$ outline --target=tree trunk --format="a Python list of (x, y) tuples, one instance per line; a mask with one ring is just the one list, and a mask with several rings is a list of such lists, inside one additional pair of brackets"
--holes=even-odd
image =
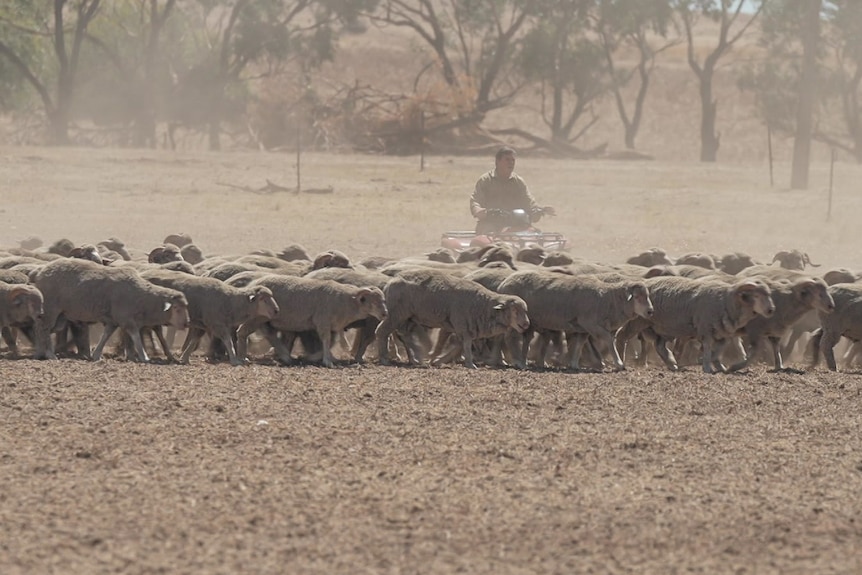
[(209, 123), (208, 129), (209, 147), (209, 151), (217, 151), (221, 149), (220, 144), (220, 122), (218, 118), (212, 118)]
[(820, 18), (821, 0), (807, 0), (805, 19), (802, 32), (803, 52), (803, 60), (796, 119), (796, 130), (793, 153), (791, 183), (791, 189), (807, 189), (809, 184), (809, 171), (811, 144), (813, 127), (813, 112), (816, 95), (817, 71), (817, 51), (820, 32)]
[(700, 160), (703, 162), (717, 162), (717, 155), (720, 145), (720, 138), (716, 133), (715, 128), (717, 113), (717, 103), (712, 96), (712, 70), (705, 67), (700, 84), (700, 90), (702, 111), (701, 124), (701, 153)]

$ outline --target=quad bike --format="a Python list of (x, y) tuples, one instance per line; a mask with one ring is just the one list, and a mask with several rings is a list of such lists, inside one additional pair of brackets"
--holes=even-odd
[(559, 250), (566, 249), (568, 241), (560, 232), (543, 232), (533, 225), (531, 214), (522, 209), (509, 210), (489, 209), (487, 217), (492, 218), (501, 223), (501, 230), (480, 234), (475, 231), (450, 231), (442, 233), (441, 246), (458, 251), (474, 246), (489, 245), (493, 243), (504, 243), (520, 249), (529, 244), (538, 245), (548, 250)]

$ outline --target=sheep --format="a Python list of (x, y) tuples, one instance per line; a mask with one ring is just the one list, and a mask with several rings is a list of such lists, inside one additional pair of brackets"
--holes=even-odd
[(19, 241), (19, 247), (24, 250), (32, 251), (37, 249), (43, 246), (43, 242), (42, 239), (36, 236), (30, 236), (26, 238)]
[[(272, 317), (250, 319), (239, 328), (237, 336), (241, 354), (245, 354), (247, 337), (258, 329), (263, 329), (265, 335), (272, 345), (279, 360), (286, 365), (293, 364), (293, 359), (290, 354), (297, 332), (315, 331), (322, 342), (323, 365), (328, 368), (334, 367), (332, 353), (333, 333), (341, 333), (349, 325), (371, 316), (379, 320), (384, 320), (388, 314), (382, 291), (376, 287), (358, 287), (329, 280), (301, 278), (287, 276), (267, 275), (255, 281), (249, 286), (269, 288), (280, 305), (280, 311)], [(283, 341), (275, 336), (278, 331), (282, 332)]]
[(716, 270), (716, 265), (714, 257), (712, 255), (696, 252), (681, 255), (675, 259), (675, 265), (691, 265), (696, 266), (710, 270)]
[[(360, 271), (351, 269), (337, 268), (325, 268), (312, 271), (303, 277), (310, 279), (329, 280), (358, 287), (376, 287), (382, 291), (386, 284), (391, 278), (386, 275), (373, 270)], [(372, 315), (364, 319), (347, 326), (348, 328), (355, 327), (359, 328), (359, 333), (354, 342), (351, 354), (356, 362), (361, 362), (367, 348), (375, 340), (375, 332), (380, 320)]]
[(192, 353), (196, 350), (201, 338), (206, 334), (218, 339), (223, 343), (227, 351), (231, 365), (238, 366), (243, 363), (243, 358), (237, 355), (234, 339), (237, 328), (244, 323), (260, 318), (271, 319), (279, 313), (279, 306), (268, 287), (255, 285), (244, 288), (237, 288), (215, 279), (162, 270), (151, 270), (143, 272), (142, 276), (153, 284), (174, 289), (184, 294), (188, 302), (190, 327), (180, 358), (180, 363), (187, 364)]
[(245, 255), (234, 260), (234, 263), (252, 266), (283, 275), (287, 275), (302, 276), (311, 271), (311, 266), (306, 263), (296, 261), (292, 262), (288, 262), (277, 257), (272, 257), (261, 255)]
[(831, 269), (822, 275), (822, 279), (830, 286), (839, 283), (853, 283), (858, 282), (862, 275), (845, 268), (838, 268), (836, 269)]
[(14, 269), (0, 269), (0, 283), (13, 284), (25, 284), (29, 282), (28, 274), (22, 272)]
[(477, 265), (480, 267), (484, 267), (494, 262), (502, 262), (513, 270), (517, 268), (514, 263), (515, 259), (515, 254), (513, 248), (507, 245), (493, 245), (485, 252), (479, 260)]
[(455, 253), (451, 249), (442, 247), (428, 253), (424, 255), (431, 261), (434, 261), (446, 263), (456, 263), (456, 258)]
[(101, 265), (105, 263), (96, 247), (91, 244), (83, 244), (83, 245), (73, 248), (68, 255), (69, 258), (74, 258), (88, 260)]
[(233, 276), (243, 272), (264, 271), (272, 273), (272, 270), (264, 270), (257, 266), (246, 264), (242, 264), (234, 262), (224, 262), (209, 270), (204, 271), (196, 265), (195, 270), (199, 276), (216, 279), (221, 281), (225, 281)]
[(329, 250), (319, 253), (313, 260), (311, 269), (315, 270), (328, 267), (353, 268), (352, 264), (347, 256), (343, 253), (337, 250)]
[(32, 336), (34, 323), (42, 318), (44, 311), (44, 298), (42, 293), (34, 286), (23, 284), (16, 284), (0, 282), (0, 329), (2, 329), (3, 339), (6, 343), (13, 356), (17, 357), (18, 352), (15, 334), (15, 329), (21, 329)]
[[(611, 354), (615, 369), (623, 370), (624, 366), (614, 340), (614, 333), (625, 323), (637, 316), (649, 318), (653, 312), (649, 291), (643, 281), (626, 279), (617, 275), (612, 282), (600, 277), (580, 276), (570, 276), (540, 272), (527, 271), (512, 274), (499, 285), (499, 292), (519, 296), (526, 302), (529, 311), (530, 327), (522, 339), (520, 349), (513, 345), (517, 367), (525, 368), (530, 336), (533, 331), (548, 332), (563, 332), (571, 337), (569, 347), (570, 367), (580, 370), (580, 350), (586, 342), (586, 336), (591, 336), (595, 341), (605, 343)], [(543, 353), (538, 356), (541, 366), (544, 360)], [(509, 341), (514, 344), (516, 340), (510, 334)]]
[(151, 250), (148, 254), (148, 262), (153, 263), (162, 264), (175, 261), (184, 261), (179, 247), (170, 243), (166, 243)]
[(548, 252), (542, 262), (541, 266), (546, 267), (564, 266), (574, 264), (577, 260), (569, 254), (563, 251), (555, 250), (554, 251)]
[(78, 340), (79, 352), (97, 362), (108, 339), (118, 327), (123, 328), (132, 338), (138, 359), (144, 362), (149, 361), (140, 338), (140, 327), (171, 324), (178, 329), (185, 329), (188, 322), (188, 303), (182, 293), (149, 284), (133, 268), (102, 266), (86, 260), (64, 259), (46, 264), (32, 274), (31, 281), (45, 296), (45, 309), (43, 319), (36, 323), (35, 335), (36, 357), (42, 359), (56, 359), (50, 335), (55, 329), (61, 316), (68, 322), (87, 324), (102, 322), (105, 327), (101, 338), (92, 354), (83, 336), (89, 334), (86, 328)]
[(775, 312), (769, 317), (757, 316), (750, 321), (738, 332), (749, 344), (746, 359), (731, 366), (728, 371), (735, 371), (747, 367), (757, 355), (765, 340), (772, 346), (775, 370), (785, 370), (779, 343), (781, 339), (796, 321), (811, 310), (815, 310), (820, 314), (831, 314), (835, 308), (835, 303), (829, 294), (827, 284), (821, 279), (800, 277), (790, 282), (782, 281), (768, 283), (775, 306)]
[(70, 240), (66, 238), (63, 238), (56, 241), (50, 246), (47, 248), (47, 252), (53, 254), (59, 255), (63, 257), (69, 257), (69, 254), (75, 247), (74, 243)]
[(487, 251), (497, 244), (486, 244), (488, 245), (472, 246), (463, 250), (457, 255), (455, 263), (460, 263), (478, 262)]
[(656, 265), (673, 265), (674, 263), (668, 256), (666, 252), (660, 248), (654, 247), (635, 256), (629, 257), (626, 261), (626, 263), (649, 268)]
[(829, 287), (828, 291), (835, 304), (833, 313), (828, 313), (818, 310), (821, 326), (814, 334), (811, 341), (813, 353), (812, 367), (817, 365), (821, 353), (826, 359), (828, 370), (837, 371), (833, 348), (843, 336), (856, 343), (862, 340), (862, 284), (852, 283), (839, 283)]
[(165, 245), (170, 244), (180, 248), (193, 243), (193, 241), (190, 235), (186, 233), (180, 232), (182, 233), (176, 233), (170, 234), (164, 238), (162, 244)]
[(296, 261), (298, 260), (311, 262), (312, 259), (305, 248), (298, 244), (289, 244), (276, 254), (276, 256), (286, 261)]
[(507, 278), (516, 271), (504, 265), (502, 268), (483, 267), (475, 270), (463, 276), (464, 279), (473, 281), (492, 291), (498, 291), (499, 285)]
[[(443, 328), (461, 339), (465, 367), (476, 368), (473, 358), (472, 345), (474, 340), (502, 335), (511, 328), (522, 334), (529, 326), (526, 303), (517, 296), (497, 294), (472, 281), (454, 277), (433, 269), (415, 269), (405, 271), (388, 282), (384, 290), (390, 313), (379, 325), (376, 331), (379, 361), (383, 366), (390, 363), (387, 342), (390, 335), (404, 328), (411, 322), (430, 328)], [(416, 363), (416, 350), (407, 343), (409, 362)]]
[(657, 352), (670, 370), (678, 370), (677, 360), (666, 346), (671, 339), (697, 339), (702, 347), (702, 367), (704, 372), (726, 371), (720, 360), (720, 354), (726, 344), (756, 315), (771, 316), (775, 310), (768, 286), (759, 280), (749, 278), (730, 284), (721, 280), (709, 279), (698, 280), (673, 276), (654, 278), (646, 281), (654, 307), (654, 314), (649, 320), (640, 318), (630, 322), (617, 333), (616, 341), (623, 352), (625, 342), (642, 332), (655, 342)]
[(397, 258), (385, 256), (368, 256), (359, 261), (359, 265), (367, 269), (376, 270), (381, 268), (389, 264), (397, 261)]
[(123, 260), (128, 261), (133, 260), (126, 248), (124, 242), (114, 237), (112, 237), (97, 243), (96, 247), (100, 250), (100, 252), (104, 259), (105, 254), (102, 250), (104, 250), (118, 254)]
[(476, 269), (475, 263), (471, 264), (458, 263), (452, 264), (419, 259), (406, 259), (393, 262), (386, 265), (379, 269), (380, 272), (388, 276), (393, 277), (401, 274), (406, 271), (412, 271), (418, 269), (431, 269), (446, 273), (453, 276), (462, 277)]
[(195, 265), (201, 262), (205, 259), (202, 250), (195, 244), (191, 243), (181, 247), (180, 249), (180, 253), (183, 259), (191, 265)]
[(47, 262), (33, 257), (25, 256), (8, 256), (6, 257), (0, 257), (0, 270), (13, 268), (21, 264), (30, 264), (41, 265)]
[(514, 260), (538, 266), (542, 264), (547, 254), (545, 248), (537, 244), (530, 243), (519, 250), (518, 251)]
[(808, 254), (796, 249), (786, 251), (778, 251), (773, 258), (772, 263), (778, 262), (781, 267), (786, 269), (803, 271), (807, 265), (813, 267), (820, 267), (820, 265), (811, 262)]
[(718, 269), (730, 275), (736, 275), (745, 268), (757, 265), (757, 262), (748, 254), (741, 252), (733, 252), (724, 255), (718, 259), (716, 261)]

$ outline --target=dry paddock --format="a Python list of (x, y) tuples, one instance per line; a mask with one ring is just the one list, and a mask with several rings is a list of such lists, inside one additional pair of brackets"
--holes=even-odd
[[(862, 416), (859, 373), (768, 374), (761, 365), (744, 374), (704, 376), (697, 367), (677, 374), (656, 368), (609, 374), (361, 367), (337, 368), (209, 365), (194, 356), (191, 366), (140, 365), (121, 362), (0, 360), (0, 575), (63, 574), (369, 574), (696, 573), (806, 574), (862, 572)], [(303, 166), (304, 188), (333, 188), (333, 194), (250, 193), (270, 180), (287, 186), (296, 180), (291, 155), (0, 147), (0, 246), (8, 246), (29, 235), (94, 243), (114, 235), (144, 254), (170, 233), (188, 231), (207, 254), (243, 253), (300, 242), (313, 252), (336, 247), (352, 257), (417, 255), (437, 247), (442, 230), (470, 228), (467, 200), (473, 181), (492, 165), (489, 158), (430, 158), (422, 174), (417, 159), (309, 154)], [(769, 188), (767, 166), (552, 160), (520, 156), (517, 167), (541, 202), (554, 205), (560, 215), (541, 224), (568, 237), (575, 255), (613, 263), (656, 245), (672, 253), (746, 251), (767, 262), (777, 250), (800, 248), (822, 265), (862, 269), (858, 240), (862, 166), (836, 165), (833, 215), (825, 225), (829, 165), (813, 165), (810, 193), (783, 189), (789, 166), (777, 165), (777, 188)]]
[(862, 568), (862, 449), (860, 374), (815, 370), (802, 375), (768, 373), (762, 366), (743, 374), (708, 376), (693, 368), (678, 374), (651, 367), (618, 374), (582, 374), (485, 369), (348, 366), (338, 368), (210, 365), (199, 359), (189, 366), (141, 365), (116, 361), (0, 361), (0, 571), (7, 575), (38, 573), (660, 573), (858, 573)]

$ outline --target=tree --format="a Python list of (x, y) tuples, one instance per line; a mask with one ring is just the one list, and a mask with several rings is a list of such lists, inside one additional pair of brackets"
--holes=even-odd
[(290, 59), (302, 59), (301, 67), (314, 67), (334, 56), (339, 26), (353, 22), (360, 9), (374, 3), (367, 0), (197, 0), (183, 8), (190, 21), (197, 24), (190, 32), (197, 30), (198, 49), (190, 61), (174, 61), (173, 66), (179, 73), (173, 101), (173, 117), (193, 125), (206, 125), (210, 149), (220, 149), (221, 123), (235, 110), (244, 109), (243, 101), (247, 96), (248, 82), (279, 73)]
[[(15, 0), (2, 9), (0, 23), (0, 55), (13, 65), (39, 95), (48, 121), (48, 141), (53, 144), (65, 145), (69, 143), (69, 123), (78, 77), (78, 70), (82, 44), (88, 27), (99, 11), (101, 0), (53, 0), (49, 6), (43, 3), (33, 4), (24, 0)], [(41, 45), (48, 43), (53, 51), (55, 70), (45, 71), (40, 67), (42, 51), (38, 48), (34, 50), (27, 49), (34, 43)]]
[(544, 3), (535, 25), (524, 38), (518, 60), (521, 73), (527, 80), (537, 85), (541, 101), (542, 118), (550, 130), (552, 143), (559, 146), (573, 144), (591, 127), (599, 120), (593, 109), (593, 104), (607, 91), (608, 79), (604, 56), (599, 46), (591, 40), (587, 32), (589, 28), (589, 12), (593, 4), (588, 0), (556, 0)]
[(76, 108), (78, 114), (90, 116), (96, 123), (120, 123), (131, 132), (130, 137), (123, 138), (136, 147), (156, 145), (156, 122), (165, 112), (160, 104), (165, 98), (170, 85), (169, 65), (162, 52), (175, 53), (182, 50), (176, 43), (165, 50), (162, 45), (165, 27), (176, 5), (176, 0), (117, 0), (105, 6), (100, 19), (91, 26), (86, 35), (89, 49), (84, 52), (82, 62), (83, 74), (81, 92), (86, 96)]
[[(766, 56), (747, 70), (740, 81), (741, 88), (755, 92), (759, 114), (771, 129), (793, 135), (801, 142), (799, 136), (809, 130), (805, 125), (807, 114), (799, 115), (800, 109), (811, 108), (810, 138), (849, 153), (862, 162), (862, 26), (862, 3), (843, 0), (824, 0), (818, 9), (807, 0), (774, 0), (763, 14), (763, 34), (760, 42)], [(806, 54), (805, 43), (815, 47)], [(802, 80), (806, 67), (808, 76)]]
[[(654, 69), (657, 55), (678, 43), (678, 39), (668, 39), (672, 13), (671, 6), (668, 0), (600, 0), (595, 19), (595, 27), (611, 80), (610, 87), (620, 119), (623, 124), (626, 149), (635, 149), (635, 139), (639, 130), (651, 76)], [(634, 49), (637, 56), (637, 63), (629, 68), (621, 67), (618, 60), (620, 48)], [(631, 114), (627, 108), (623, 90), (634, 78), (636, 73), (638, 82)], [(655, 36), (655, 40), (651, 41), (649, 36)]]
[[(706, 162), (713, 162), (717, 160), (717, 155), (720, 145), (720, 134), (716, 133), (717, 103), (713, 95), (713, 85), (716, 69), (720, 59), (727, 54), (749, 29), (767, 3), (767, 0), (759, 0), (754, 14), (741, 16), (743, 8), (746, 4), (745, 0), (673, 0), (673, 6), (686, 38), (688, 64), (698, 78), (701, 107), (701, 149), (700, 160)], [(718, 24), (718, 39), (714, 48), (700, 62), (695, 45), (694, 27), (701, 16)]]
[[(478, 123), (489, 111), (505, 106), (522, 87), (508, 71), (517, 44), (538, 2), (524, 0), (382, 0), (378, 8), (368, 13), (370, 21), (381, 27), (391, 26), (409, 29), (430, 49), (433, 57), (431, 64), (436, 65), (445, 83), (456, 98), (467, 102), (467, 110), (457, 110), (459, 115), (472, 117)], [(420, 75), (431, 66), (425, 65)]]
[(802, 41), (803, 47), (802, 65), (799, 94), (796, 115), (796, 132), (794, 142), (792, 165), (791, 189), (807, 189), (809, 178), (810, 152), (813, 127), (813, 114), (816, 96), (817, 72), (817, 56), (820, 31), (820, 20), (821, 0), (806, 0), (804, 8)]

